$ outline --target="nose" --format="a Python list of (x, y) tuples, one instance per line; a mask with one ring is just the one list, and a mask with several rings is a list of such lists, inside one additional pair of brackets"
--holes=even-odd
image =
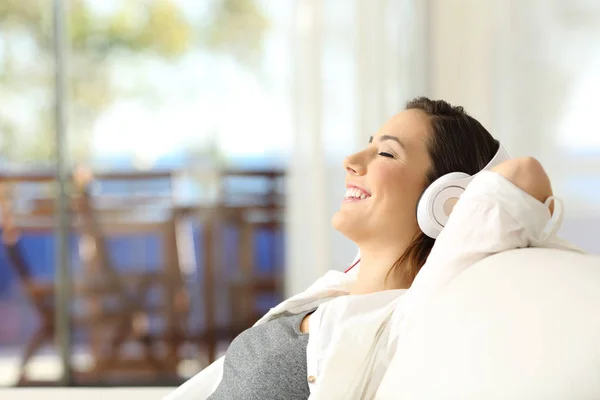
[(366, 168), (365, 163), (361, 161), (360, 152), (352, 155), (348, 156), (344, 159), (344, 167), (349, 175), (363, 176), (366, 172)]

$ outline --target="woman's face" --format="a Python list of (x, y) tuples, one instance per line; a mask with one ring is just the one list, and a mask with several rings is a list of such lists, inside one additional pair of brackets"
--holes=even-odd
[(339, 210), (333, 217), (333, 226), (343, 234), (358, 244), (370, 242), (382, 245), (411, 239), (419, 230), (416, 218), (416, 208), (418, 200), (426, 186), (426, 174), (430, 167), (431, 161), (427, 149), (427, 142), (430, 126), (426, 112), (412, 109), (401, 112), (387, 121), (372, 139), (364, 150), (349, 156), (344, 161), (344, 166), (347, 172), (345, 196)]

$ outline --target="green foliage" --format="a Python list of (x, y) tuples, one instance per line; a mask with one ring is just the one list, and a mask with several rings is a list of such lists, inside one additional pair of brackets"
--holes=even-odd
[(259, 54), (264, 35), (269, 27), (269, 21), (261, 12), (253, 0), (220, 0), (215, 6), (212, 13), (212, 17), (203, 32), (203, 37), (207, 46), (213, 50), (231, 54), (243, 63), (253, 63), (257, 54)]
[[(215, 0), (206, 24), (201, 27), (193, 26), (181, 9), (171, 0), (120, 0), (117, 8), (107, 13), (96, 13), (85, 0), (65, 0), (67, 7), (69, 47), (68, 61), (70, 100), (69, 112), (71, 153), (78, 157), (87, 157), (91, 128), (96, 119), (114, 100), (116, 94), (110, 82), (109, 65), (113, 58), (123, 59), (141, 57), (153, 57), (167, 62), (184, 54), (194, 46), (204, 45), (206, 50), (228, 54), (243, 63), (252, 63), (260, 54), (263, 36), (268, 26), (268, 21), (252, 0)], [(0, 156), (17, 161), (46, 161), (52, 159), (53, 127), (52, 117), (53, 89), (52, 2), (48, 0), (0, 0), (0, 102), (26, 95), (47, 100), (34, 102), (30, 111), (31, 119), (26, 128), (12, 119), (9, 112), (0, 112)], [(36, 61), (23, 62), (20, 46), (24, 43), (33, 43)]]
[[(120, 7), (114, 12), (107, 15), (100, 15), (93, 12), (88, 3), (83, 0), (71, 0), (68, 5), (69, 41), (71, 52), (84, 52), (91, 56), (96, 55), (103, 56), (116, 50), (124, 50), (132, 52), (152, 51), (158, 56), (177, 56), (187, 50), (191, 44), (193, 30), (180, 9), (170, 0), (150, 0), (146, 1), (130, 0), (120, 0)], [(51, 2), (46, 0), (1, 0), (0, 5), (0, 31), (4, 33), (16, 30), (33, 38), (42, 51), (51, 51)]]
[(122, 0), (119, 9), (107, 16), (99, 16), (92, 13), (85, 1), (79, 0), (72, 4), (70, 11), (70, 24), (72, 49), (76, 51), (84, 51), (97, 56), (105, 56), (117, 50), (132, 52), (152, 52), (161, 57), (172, 57), (180, 55), (188, 49), (191, 43), (192, 35), (192, 28), (186, 20), (180, 9), (172, 2), (168, 0), (156, 0), (143, 2), (131, 0)]

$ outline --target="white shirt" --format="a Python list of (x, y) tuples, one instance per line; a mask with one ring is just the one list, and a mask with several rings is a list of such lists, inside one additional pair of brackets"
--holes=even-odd
[[(401, 339), (403, 330), (429, 299), (461, 272), (483, 258), (501, 251), (530, 246), (580, 250), (544, 231), (551, 219), (548, 207), (520, 189), (497, 173), (482, 171), (470, 184), (455, 207), (447, 225), (439, 236), (424, 266), (418, 274), (409, 290), (392, 290), (363, 295), (348, 295), (357, 275), (359, 265), (347, 274), (336, 271), (329, 271), (306, 290), (271, 309), (257, 324), (261, 324), (283, 312), (299, 313), (318, 306), (310, 321), (310, 334), (307, 349), (307, 377), (311, 394), (309, 400), (333, 400), (372, 399), (394, 354), (396, 343)], [(217, 387), (222, 375), (223, 357), (189, 380), (168, 396), (166, 400), (206, 399)], [(556, 209), (551, 228), (559, 226), (563, 212)]]

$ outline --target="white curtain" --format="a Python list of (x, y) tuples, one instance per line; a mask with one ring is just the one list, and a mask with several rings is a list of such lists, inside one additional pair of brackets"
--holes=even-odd
[(329, 269), (344, 269), (357, 252), (355, 246), (331, 227), (331, 218), (343, 199), (345, 172), (342, 167), (343, 158), (366, 145), (368, 139), (386, 119), (401, 109), (408, 98), (424, 91), (426, 84), (424, 69), (426, 52), (422, 52), (425, 35), (416, 35), (424, 27), (423, 12), (416, 7), (425, 2), (398, 0), (295, 0), (295, 22), (292, 28), (292, 73), (293, 147), (288, 174), (287, 260), (286, 293), (290, 295), (301, 291)]
[(431, 64), (431, 95), (463, 105), (501, 140), (512, 156), (532, 155), (538, 158), (549, 172), (555, 193), (565, 201), (566, 215), (561, 235), (594, 253), (600, 253), (600, 128), (597, 115), (598, 93), (600, 89), (600, 2), (587, 0), (492, 0), (483, 2), (476, 0), (430, 0)]

